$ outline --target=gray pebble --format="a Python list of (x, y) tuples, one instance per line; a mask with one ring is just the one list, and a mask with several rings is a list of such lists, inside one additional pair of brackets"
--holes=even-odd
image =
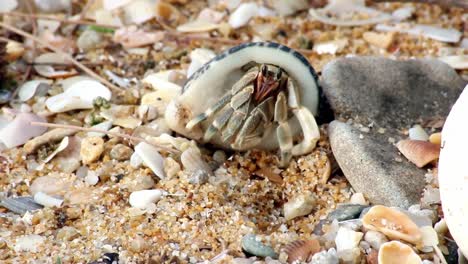
[(327, 218), (330, 222), (334, 220), (341, 221), (349, 220), (358, 218), (363, 209), (367, 207), (367, 206), (356, 204), (340, 204), (336, 209), (329, 214), (328, 214)]
[(242, 247), (246, 252), (255, 256), (264, 257), (271, 257), (275, 259), (278, 258), (278, 254), (274, 251), (272, 247), (265, 245), (260, 241), (256, 240), (256, 235), (252, 234), (246, 234), (242, 239)]
[(133, 149), (123, 144), (115, 144), (117, 145), (113, 146), (110, 152), (110, 154), (111, 158), (116, 160), (121, 161), (129, 160), (134, 151), (133, 150)]
[(18, 197), (2, 198), (0, 201), (0, 206), (2, 206), (6, 208), (15, 213), (23, 215), (24, 214), (28, 211), (32, 211), (40, 209), (44, 208), (43, 207), (42, 205), (36, 203), (32, 197), (28, 196), (26, 197)]

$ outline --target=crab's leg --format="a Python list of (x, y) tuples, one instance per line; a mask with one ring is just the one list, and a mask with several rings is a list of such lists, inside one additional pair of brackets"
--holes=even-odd
[(257, 145), (261, 140), (264, 129), (258, 129), (263, 124), (262, 128), (266, 127), (271, 121), (273, 112), (274, 106), (273, 98), (271, 96), (261, 103), (251, 111), (250, 115), (245, 122), (237, 136), (235, 141), (232, 145), (234, 148), (241, 149)]
[(231, 141), (241, 126), (246, 117), (247, 117), (248, 111), (250, 107), (250, 100), (246, 102), (242, 105), (241, 107), (234, 112), (225, 129), (223, 130), (222, 135), (222, 141), (227, 142)]
[(209, 107), (206, 111), (198, 115), (191, 120), (187, 123), (186, 128), (190, 130), (195, 126), (209, 117), (214, 113), (218, 111), (223, 107), (230, 102), (234, 95), (238, 93), (250, 83), (254, 81), (258, 74), (257, 67), (254, 67), (246, 73), (242, 78), (233, 85), (232, 89), (217, 102), (213, 106)]
[(242, 90), (233, 96), (229, 105), (225, 110), (218, 114), (212, 124), (210, 125), (205, 133), (204, 138), (205, 141), (209, 141), (216, 133), (218, 131), (222, 129), (228, 122), (235, 111), (236, 111), (249, 100), (254, 91), (254, 87), (255, 86), (251, 85), (246, 87)]
[(284, 92), (280, 92), (277, 97), (275, 105), (274, 121), (279, 124), (276, 131), (280, 149), (280, 155), (281, 157), (280, 162), (280, 166), (284, 167), (288, 164), (291, 159), (291, 151), (293, 147), (293, 142), (292, 133), (288, 121), (288, 105), (286, 97)]
[(292, 109), (294, 114), (297, 118), (303, 132), (303, 140), (299, 143), (293, 146), (292, 151), (292, 155), (296, 156), (304, 154), (310, 152), (315, 148), (316, 144), (320, 137), (320, 132), (318, 126), (312, 113), (306, 108), (300, 105), (300, 101), (299, 94), (292, 80), (288, 79), (287, 85), (288, 93), (288, 106)]

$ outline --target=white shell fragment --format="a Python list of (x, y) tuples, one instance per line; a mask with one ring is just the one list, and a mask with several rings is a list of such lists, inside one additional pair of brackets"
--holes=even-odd
[(338, 40), (334, 40), (320, 43), (316, 43), (313, 48), (313, 52), (314, 51), (319, 54), (331, 54), (333, 55), (343, 50), (348, 44), (348, 39), (336, 39)]
[(101, 97), (109, 101), (111, 97), (111, 92), (108, 88), (97, 81), (89, 80), (82, 80), (75, 83), (62, 93), (51, 97), (46, 100), (46, 105), (49, 110), (56, 113), (79, 109), (89, 109), (93, 108), (93, 102), (96, 98)]
[(103, 7), (107, 10), (112, 10), (116, 9), (120, 7), (122, 7), (130, 3), (133, 0), (103, 0)]
[(285, 16), (293, 14), (298, 11), (307, 9), (309, 5), (308, 6), (308, 1), (304, 0), (273, 0), (272, 3), (273, 7), (280, 15)]
[(2, 3), (0, 5), (0, 12), (8, 12), (12, 11), (17, 8), (18, 4), (18, 1), (16, 0), (2, 0)]
[(21, 145), (25, 143), (30, 139), (43, 134), (47, 129), (46, 127), (36, 126), (32, 126), (29, 122), (47, 122), (44, 118), (30, 113), (20, 113), (10, 122), (4, 127), (0, 131), (0, 141), (8, 148), (16, 147)]
[(37, 192), (34, 196), (34, 201), (46, 207), (59, 207), (63, 204), (63, 200), (51, 196), (45, 193), (41, 192)]
[(356, 232), (352, 230), (345, 227), (340, 227), (338, 230), (335, 240), (336, 248), (338, 253), (343, 251), (350, 250), (357, 248), (363, 236), (363, 232)]
[(215, 57), (216, 55), (212, 50), (201, 48), (197, 48), (190, 53), (191, 62), (187, 70), (187, 76), (188, 78), (206, 63)]
[(429, 139), (429, 136), (423, 128), (419, 125), (416, 125), (409, 129), (409, 139), (413, 140), (417, 140), (426, 141)]
[(177, 74), (177, 72), (173, 70), (170, 70), (166, 71), (162, 71), (148, 75), (141, 81), (144, 83), (150, 85), (153, 89), (157, 90), (162, 89), (174, 90), (180, 93), (182, 89), (182, 87), (177, 84), (173, 82), (169, 81), (171, 74)]
[(147, 209), (151, 205), (160, 200), (163, 196), (167, 194), (165, 191), (157, 189), (152, 189), (154, 190), (144, 190), (136, 191), (131, 193), (129, 198), (129, 202), (132, 207), (144, 210)]
[(465, 256), (468, 256), (468, 222), (466, 221), (468, 213), (468, 176), (468, 169), (466, 157), (466, 152), (468, 148), (468, 140), (467, 136), (468, 130), (468, 122), (465, 121), (468, 114), (468, 86), (466, 86), (448, 116), (442, 131), (442, 145), (444, 146), (441, 150), (439, 162), (439, 171), (438, 175), (442, 205), (446, 222), (451, 233), (458, 246)]
[(164, 162), (163, 158), (155, 147), (147, 143), (143, 142), (140, 142), (135, 148), (135, 153), (143, 160), (144, 164), (150, 168), (156, 176), (157, 176), (161, 179), (165, 178), (164, 166)]
[(443, 42), (454, 43), (458, 42), (462, 36), (461, 32), (457, 30), (452, 28), (448, 29), (436, 26), (418, 24), (412, 25), (405, 23), (393, 25), (380, 24), (376, 25), (375, 29), (379, 31), (390, 32), (395, 32), (406, 33), (412, 35), (418, 36), (422, 35), (422, 36)]
[(156, 15), (156, 6), (154, 1), (150, 0), (133, 0), (127, 5), (123, 8), (124, 12), (125, 20), (127, 24), (140, 24), (145, 22), (155, 17)]
[(209, 21), (203, 20), (197, 19), (199, 20), (192, 21), (181, 25), (177, 27), (177, 31), (187, 33), (207, 32), (210, 31), (217, 29), (220, 25)]
[(35, 169), (38, 170), (42, 170), (45, 164), (47, 163), (54, 158), (57, 154), (61, 152), (67, 148), (69, 144), (69, 137), (64, 137), (57, 148), (42, 161), (41, 165), (40, 165)]
[(242, 3), (230, 16), (228, 22), (232, 28), (236, 29), (245, 26), (253, 17), (257, 16), (259, 8), (257, 4), (253, 2), (248, 2), (250, 3)]
[(415, 253), (411, 247), (398, 241), (392, 241), (383, 244), (380, 249), (378, 255), (378, 263), (381, 264), (421, 264), (422, 262), (420, 257)]
[(65, 57), (57, 53), (45, 53), (35, 58), (34, 62), (35, 62), (34, 68), (37, 73), (45, 77), (52, 78), (60, 78), (72, 76), (77, 74), (78, 72), (72, 68), (71, 70), (55, 70), (53, 66), (46, 64), (49, 63), (64, 64), (68, 64), (69, 62)]
[(413, 14), (415, 10), (416, 9), (412, 6), (405, 6), (407, 7), (402, 7), (392, 12), (392, 16), (394, 20), (398, 21), (402, 21), (407, 19), (411, 17)]
[(437, 58), (449, 65), (453, 68), (459, 70), (461, 70), (468, 69), (468, 55), (454, 55), (450, 56), (446, 56)]
[(25, 82), (21, 87), (17, 88), (19, 89), (18, 94), (19, 99), (23, 102), (28, 100), (35, 96), (38, 93), (43, 93), (49, 89), (52, 82), (53, 81), (47, 80), (32, 80)]
[(283, 209), (283, 213), (286, 220), (288, 221), (297, 217), (307, 215), (311, 212), (316, 204), (316, 200), (314, 196), (310, 193), (305, 193), (292, 198), (288, 202), (284, 204)]
[(196, 172), (200, 171), (208, 175), (212, 175), (212, 171), (208, 164), (204, 161), (199, 150), (195, 148), (189, 148), (181, 154), (181, 158), (180, 158), (185, 170), (189, 172)]

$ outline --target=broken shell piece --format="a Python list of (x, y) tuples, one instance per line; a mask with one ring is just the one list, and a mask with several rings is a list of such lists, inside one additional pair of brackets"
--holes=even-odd
[(390, 241), (392, 242), (387, 242), (383, 244), (380, 248), (378, 258), (378, 263), (381, 264), (421, 264), (422, 261), (420, 257), (414, 252), (412, 248), (407, 245), (397, 241)]
[(126, 23), (129, 24), (136, 24), (138, 25), (147, 21), (155, 17), (156, 15), (156, 10), (154, 1), (150, 0), (133, 0), (129, 4), (125, 5), (123, 9)]
[(47, 63), (54, 64), (69, 64), (70, 62), (63, 56), (57, 53), (45, 53), (35, 58), (34, 62), (35, 62), (34, 68), (36, 72), (42, 76), (50, 78), (63, 78), (73, 76), (79, 74), (75, 69), (67, 70), (55, 70), (53, 66), (47, 64)]
[(36, 126), (32, 126), (30, 122), (46, 122), (45, 118), (29, 113), (19, 113), (14, 120), (10, 121), (7, 125), (0, 130), (0, 143), (2, 142), (8, 148), (16, 147), (21, 145), (25, 143), (30, 139), (43, 134), (47, 129), (46, 127)]
[(147, 143), (143, 142), (140, 142), (135, 148), (135, 153), (142, 159), (144, 164), (150, 168), (156, 176), (157, 176), (161, 179), (165, 178), (164, 166), (164, 162), (163, 158), (155, 147)]
[(451, 28), (448, 29), (436, 26), (425, 25), (421, 24), (411, 25), (407, 23), (400, 23), (402, 24), (390, 25), (384, 24), (380, 24), (376, 25), (375, 29), (379, 31), (390, 32), (395, 32), (406, 33), (412, 35), (418, 36), (422, 36), (440, 41), (442, 42), (455, 43), (459, 41), (463, 33), (455, 29)]
[(411, 243), (416, 244), (420, 242), (422, 238), (421, 232), (416, 224), (405, 214), (394, 209), (380, 205), (376, 205), (371, 208), (364, 216), (362, 220), (364, 227), (368, 229), (380, 232), (384, 234), (391, 239), (398, 239), (406, 241)]
[(283, 208), (284, 214), (285, 219), (288, 221), (297, 217), (307, 215), (312, 211), (316, 203), (316, 200), (312, 193), (305, 193), (291, 199), (291, 200), (284, 204)]
[(211, 22), (203, 20), (196, 20), (181, 25), (177, 27), (177, 31), (187, 33), (206, 32), (214, 30), (220, 27), (220, 25), (219, 24), (215, 24)]
[(37, 192), (34, 196), (34, 201), (46, 207), (59, 207), (63, 204), (63, 200), (62, 199), (58, 199), (42, 192)]
[(76, 82), (72, 85), (66, 90), (62, 93), (51, 97), (46, 100), (46, 105), (49, 110), (55, 113), (62, 112), (79, 109), (93, 109), (93, 103), (96, 98), (101, 97), (109, 101), (112, 95), (110, 90), (99, 82), (92, 80), (81, 80), (83, 81)]
[(418, 140), (401, 140), (396, 145), (398, 149), (407, 159), (413, 163), (418, 167), (421, 168), (433, 161), (437, 160), (439, 158), (440, 150), (440, 146), (433, 144), (434, 143)]
[(468, 55), (454, 55), (450, 56), (440, 57), (438, 59), (444, 62), (449, 65), (453, 68), (459, 70), (461, 70), (468, 69)]
[(50, 84), (53, 82), (49, 80), (33, 80), (31, 81), (26, 82), (19, 88), (18, 92), (18, 96), (21, 102), (23, 102), (28, 100), (35, 96), (37, 93), (44, 94), (50, 88)]
[(31, 235), (27, 235), (21, 236), (16, 239), (16, 243), (14, 245), (14, 251), (19, 252), (31, 252), (36, 253), (39, 249), (40, 246), (43, 245), (46, 239), (44, 236), (42, 236), (35, 234), (29, 234)]
[(308, 1), (304, 0), (273, 0), (272, 3), (273, 8), (282, 16), (292, 15), (298, 11), (307, 9), (309, 6)]
[(24, 214), (29, 211), (33, 211), (44, 208), (43, 207), (43, 206), (35, 202), (33, 198), (29, 196), (25, 197), (17, 197), (1, 198), (0, 201), (0, 206), (4, 207), (15, 213), (23, 215)]
[(409, 129), (409, 139), (413, 140), (417, 140), (426, 141), (429, 139), (429, 136), (423, 128), (419, 125), (416, 125)]
[(8, 12), (12, 11), (17, 8), (18, 4), (18, 0), (2, 0), (2, 4), (0, 6), (0, 11), (1, 13)]
[(309, 258), (311, 256), (320, 251), (320, 243), (316, 240), (298, 240), (290, 243), (285, 246), (284, 250), (288, 257), (287, 259), (288, 263), (299, 262), (306, 262)]
[(363, 35), (363, 39), (370, 44), (377, 47), (385, 49), (389, 48), (392, 44), (394, 40), (396, 34), (392, 32), (386, 33), (366, 32)]
[(436, 231), (430, 226), (425, 226), (420, 228), (420, 230), (422, 234), (422, 247), (421, 251), (426, 252), (432, 252), (434, 247), (435, 247), (439, 244), (438, 235)]
[(42, 163), (35, 169), (38, 170), (42, 170), (45, 164), (49, 162), (51, 160), (59, 153), (67, 148), (69, 144), (69, 139), (70, 138), (67, 137), (63, 138), (58, 147), (42, 161)]
[(251, 3), (242, 3), (230, 16), (228, 22), (231, 26), (233, 28), (239, 28), (245, 26), (250, 20), (252, 18), (258, 14), (258, 10), (259, 8), (257, 4), (253, 2), (249, 2)]
[(154, 190), (144, 190), (136, 191), (131, 193), (129, 198), (129, 202), (132, 207), (144, 210), (149, 208), (149, 206), (150, 206), (161, 199), (166, 193), (165, 191), (157, 189), (152, 189)]
[(336, 248), (339, 255), (341, 253), (339, 252), (349, 251), (353, 250), (358, 247), (359, 243), (362, 239), (364, 234), (361, 232), (357, 232), (352, 230), (345, 227), (340, 227), (338, 230), (335, 240)]

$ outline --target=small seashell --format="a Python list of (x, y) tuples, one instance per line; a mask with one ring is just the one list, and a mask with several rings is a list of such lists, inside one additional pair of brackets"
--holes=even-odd
[(397, 239), (406, 241), (411, 243), (416, 244), (420, 242), (422, 238), (421, 232), (416, 224), (405, 214), (394, 209), (380, 205), (376, 205), (371, 208), (364, 216), (362, 220), (364, 227), (368, 229), (380, 232), (384, 234), (391, 239)]
[(421, 168), (429, 163), (438, 159), (440, 152), (440, 146), (437, 145), (430, 142), (423, 141), (417, 140), (401, 140), (396, 145), (398, 149), (406, 158), (417, 166), (417, 167)]
[(44, 118), (34, 114), (30, 113), (19, 113), (16, 117), (0, 130), (0, 143), (3, 143), (7, 148), (11, 148), (16, 147), (22, 145), (32, 138), (42, 135), (47, 129), (46, 127), (38, 126), (33, 126), (29, 123), (34, 122), (47, 122)]
[(81, 142), (81, 146), (80, 155), (84, 165), (89, 164), (97, 160), (101, 155), (104, 150), (104, 140), (100, 137), (87, 137)]
[(378, 261), (379, 264), (421, 264), (422, 261), (420, 257), (414, 252), (412, 248), (407, 245), (397, 241), (392, 241), (383, 244), (379, 250)]
[(135, 148), (135, 153), (142, 159), (144, 164), (150, 168), (156, 176), (157, 176), (161, 179), (165, 179), (164, 166), (164, 162), (163, 158), (155, 147), (144, 142), (140, 142)]
[(313, 48), (313, 52), (314, 51), (319, 54), (331, 54), (333, 55), (337, 53), (342, 51), (348, 44), (348, 39), (338, 39), (334, 40), (320, 43), (316, 43)]
[(135, 191), (130, 194), (129, 198), (129, 202), (132, 207), (144, 210), (148, 208), (151, 204), (153, 204), (158, 201), (165, 195), (168, 194), (164, 191), (159, 189), (155, 189), (151, 190), (145, 190)]
[(278, 255), (274, 250), (273, 248), (264, 244), (260, 241), (256, 235), (252, 234), (248, 234), (243, 237), (241, 243), (242, 245), (242, 249), (251, 254), (255, 256), (264, 257), (271, 257), (277, 259)]
[(289, 262), (287, 263), (300, 262), (304, 262), (308, 260), (310, 256), (312, 256), (316, 253), (320, 251), (320, 243), (316, 240), (298, 240), (292, 242), (288, 244), (284, 247), (284, 250), (288, 256), (287, 261)]
[(92, 80), (81, 80), (83, 81), (76, 82), (72, 85), (66, 90), (62, 93), (51, 97), (46, 100), (46, 105), (49, 110), (55, 113), (62, 112), (79, 109), (93, 109), (93, 103), (96, 98), (101, 97), (107, 100), (110, 100), (112, 95), (110, 90), (99, 82)]
[(257, 16), (259, 8), (257, 4), (253, 2), (248, 2), (250, 3), (242, 3), (230, 16), (228, 22), (232, 28), (239, 28), (245, 26), (253, 17)]
[(429, 136), (423, 128), (419, 125), (416, 125), (409, 129), (409, 139), (412, 140), (416, 140), (427, 141), (429, 138)]
[(58, 199), (42, 192), (37, 192), (34, 196), (34, 201), (37, 203), (46, 207), (59, 207), (63, 204), (63, 200), (62, 199)]
[(202, 171), (206, 173), (208, 175), (213, 175), (213, 173), (211, 169), (208, 164), (204, 161), (199, 150), (195, 148), (188, 148), (187, 150), (183, 151), (180, 158), (185, 171), (193, 173), (198, 171)]
[(197, 20), (200, 20), (210, 22), (215, 24), (220, 23), (223, 19), (225, 15), (225, 13), (223, 12), (219, 12), (209, 8), (204, 8), (199, 14)]
[(18, 89), (18, 96), (20, 100), (20, 101), (24, 102), (34, 97), (37, 93), (44, 94), (50, 87), (50, 83), (51, 85), (52, 81), (43, 79), (45, 80), (34, 80), (26, 82), (20, 87)]
[(292, 198), (288, 202), (284, 204), (283, 209), (283, 213), (286, 220), (287, 221), (288, 221), (297, 217), (302, 216), (308, 215), (313, 209), (316, 204), (316, 199), (312, 193), (308, 192), (309, 193), (302, 194)]
[(79, 74), (75, 69), (67, 70), (55, 70), (53, 66), (47, 65), (42, 65), (40, 64), (54, 63), (63, 64), (67, 64), (70, 62), (61, 55), (57, 53), (45, 53), (33, 59), (36, 64), (34, 66), (35, 71), (42, 76), (49, 78), (63, 78), (73, 76)]
[(27, 196), (23, 197), (14, 197), (4, 198), (0, 199), (0, 206), (4, 207), (15, 213), (23, 215), (24, 214), (29, 211), (33, 211), (44, 208), (43, 207), (43, 206), (39, 204), (34, 201), (33, 197)]
[(29, 234), (31, 235), (27, 235), (18, 237), (14, 246), (14, 250), (17, 252), (37, 252), (39, 248), (44, 242), (46, 238), (42, 236), (34, 234)]
[(92, 186), (96, 185), (99, 181), (99, 177), (95, 171), (88, 170), (87, 175), (84, 177), (84, 181), (91, 186)]
[(442, 133), (439, 132), (431, 134), (429, 138), (429, 142), (431, 142), (432, 143), (440, 146), (441, 144), (441, 134)]
[(157, 2), (155, 7), (156, 11), (156, 17), (168, 23), (176, 22), (180, 19), (181, 15), (177, 8), (176, 8), (172, 5), (168, 3), (162, 2)]

